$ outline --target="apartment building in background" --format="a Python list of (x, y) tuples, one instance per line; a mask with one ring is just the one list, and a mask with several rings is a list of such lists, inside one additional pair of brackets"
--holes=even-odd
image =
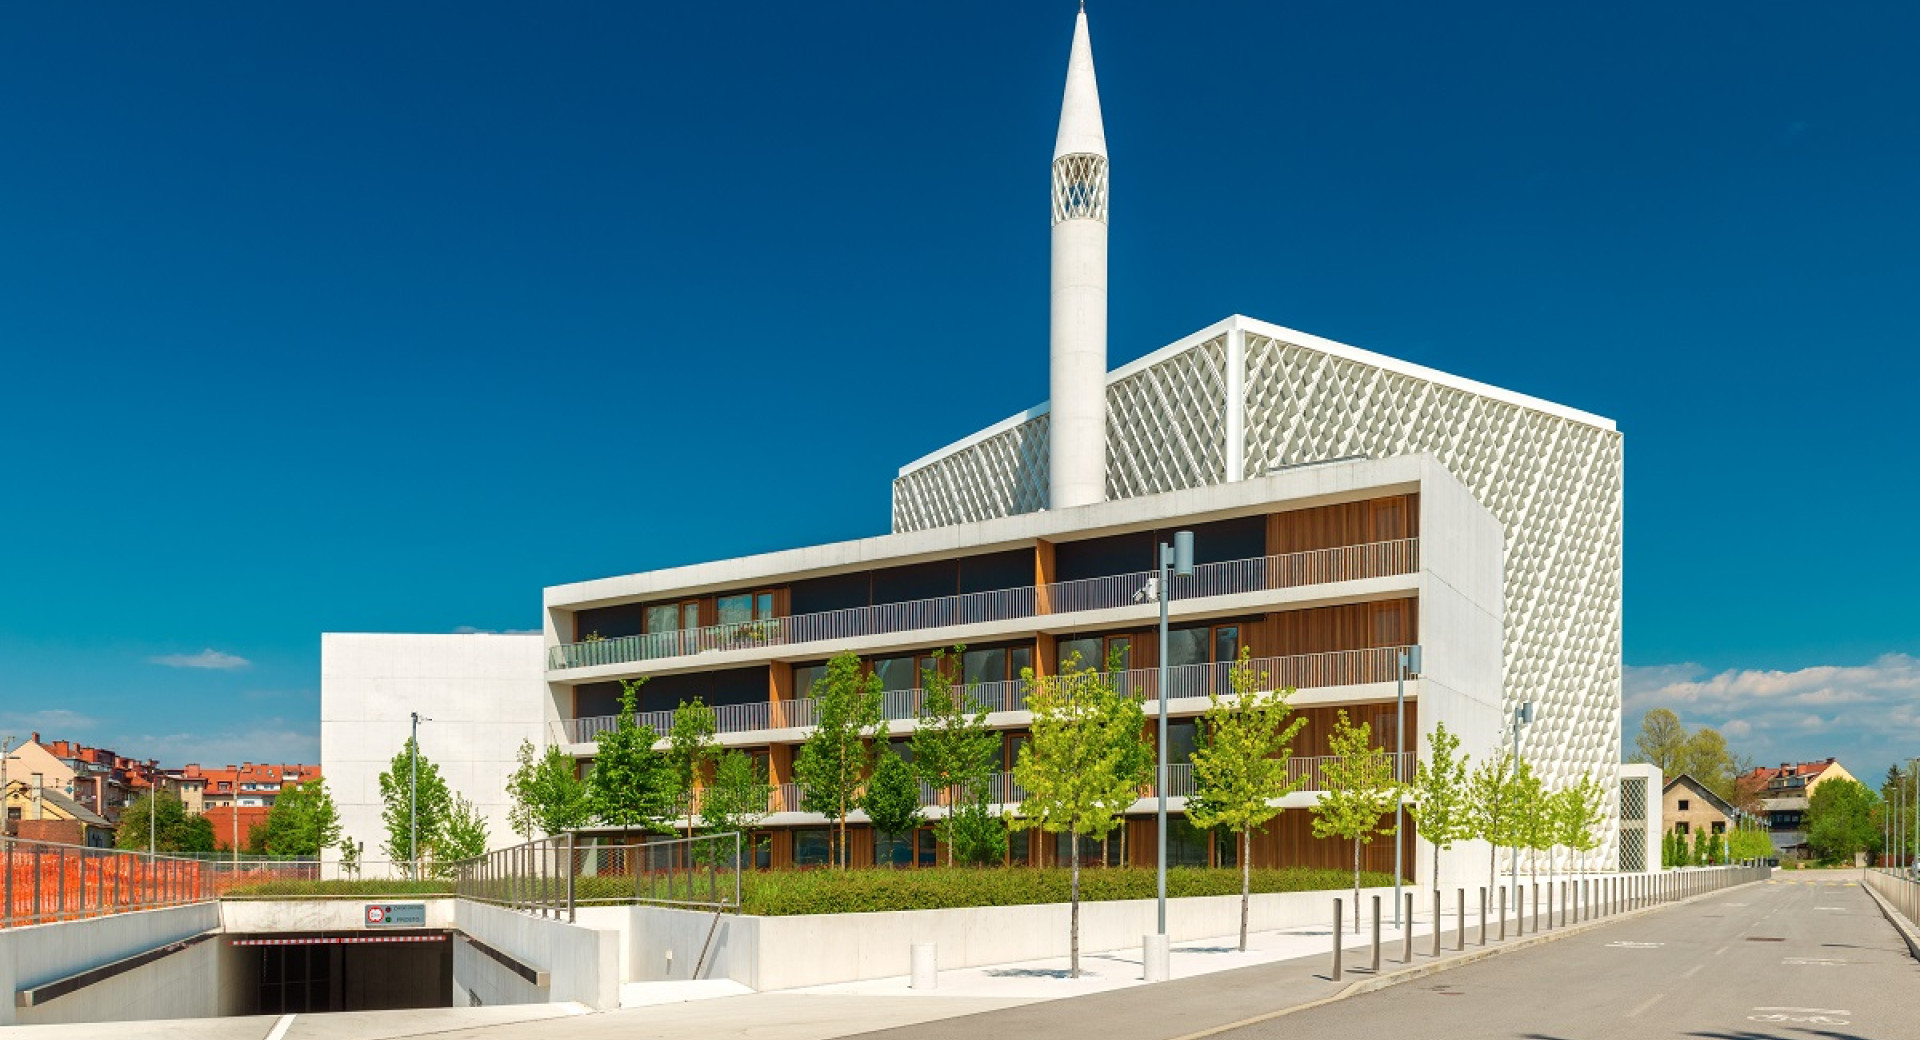
[(304, 764), (259, 764), (246, 762), (236, 766), (205, 767), (192, 763), (167, 775), (166, 783), (177, 791), (189, 812), (204, 814), (231, 807), (270, 809), (283, 788), (321, 777), (321, 766)]
[(11, 774), (0, 786), (0, 836), (97, 848), (112, 847), (115, 830), (114, 824), (57, 789), (44, 786), (42, 777), (33, 774), (23, 778)]
[(1760, 767), (1740, 777), (1742, 789), (1757, 792), (1760, 816), (1767, 821), (1776, 852), (1783, 858), (1804, 858), (1807, 854), (1806, 814), (1814, 790), (1819, 784), (1835, 778), (1853, 780), (1852, 775), (1833, 758), (1801, 763), (1783, 763), (1776, 767)]
[(6, 756), (6, 775), (10, 780), (41, 776), (44, 789), (58, 793), (114, 825), (126, 806), (152, 784), (158, 772), (157, 762), (135, 760), (106, 749), (64, 740), (44, 740), (37, 732)]
[[(1015, 811), (1021, 797), (1009, 774), (1030, 725), (1019, 675), (1119, 655), (1120, 684), (1172, 719), (1169, 845), (1175, 862), (1220, 863), (1232, 854), (1183, 821), (1194, 720), (1242, 647), (1308, 718), (1294, 767), (1304, 786), (1286, 805), (1313, 805), (1336, 711), (1368, 723), (1379, 746), (1417, 758), (1441, 721), (1478, 760), (1497, 752), (1520, 703), (1534, 708), (1522, 750), (1552, 787), (1594, 776), (1609, 793), (1603, 844), (1563, 866), (1657, 868), (1659, 778), (1635, 774), (1624, 814), (1620, 760), (1623, 441), (1613, 422), (1586, 412), (1243, 316), (1232, 316), (1117, 368), (1107, 366), (1108, 155), (1084, 12), (1077, 18), (1052, 165), (1050, 399), (902, 467), (892, 482), (892, 532), (865, 539), (552, 586), (544, 591), (541, 636), (328, 634), (322, 638), (322, 760), (350, 837), (379, 840), (377, 779), (421, 713), (421, 751), (506, 834), (504, 785), (520, 740), (560, 746), (590, 769), (598, 735), (611, 725), (622, 680), (641, 677), (644, 720), (660, 729), (682, 699), (714, 705), (724, 743), (761, 759), (771, 784), (761, 866), (814, 865), (828, 856), (825, 817), (806, 812), (790, 768), (811, 723), (810, 687), (831, 655), (856, 652), (884, 686), (889, 739), (903, 740), (916, 723), (919, 678), (935, 651), (963, 644), (956, 675), (987, 703), (1003, 744), (993, 801)], [(1311, 837), (1306, 811), (1286, 811), (1252, 853), (1258, 865), (1347, 865), (1352, 851)], [(860, 861), (912, 864), (938, 857), (931, 835), (875, 836), (860, 829), (849, 852)], [(1153, 574), (1159, 546), (1179, 530), (1193, 532), (1198, 569), (1162, 589)], [(1130, 856), (1154, 848), (1153, 791), (1144, 789), (1125, 820)], [(1418, 645), (1422, 669), (1406, 682), (1406, 728), (1395, 729), (1400, 654)], [(1059, 843), (1017, 835), (1009, 859), (1054, 862)], [(1157, 680), (1159, 594), (1171, 615), (1166, 689)], [(1459, 846), (1442, 864), (1466, 881), (1479, 858)], [(1369, 865), (1391, 865), (1391, 845), (1375, 843)], [(1408, 834), (1409, 869), (1428, 852)]]

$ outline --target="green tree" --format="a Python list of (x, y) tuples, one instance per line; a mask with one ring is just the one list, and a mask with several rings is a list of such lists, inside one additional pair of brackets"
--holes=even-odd
[(1851, 862), (1856, 853), (1878, 851), (1883, 841), (1874, 823), (1877, 799), (1872, 790), (1855, 780), (1835, 778), (1823, 781), (1814, 787), (1807, 809), (1807, 843), (1823, 863)]
[(718, 756), (719, 749), (716, 739), (717, 723), (714, 711), (697, 696), (690, 702), (682, 701), (673, 713), (671, 728), (667, 736), (666, 757), (670, 787), (674, 800), (685, 820), (686, 834), (691, 835), (694, 829), (693, 818), (696, 789), (708, 764)]
[[(932, 667), (923, 670), (921, 714), (911, 740), (913, 767), (920, 779), (945, 793), (948, 812), (934, 823), (935, 831), (946, 846), (949, 867), (957, 857), (971, 862), (966, 852), (979, 852), (979, 842), (973, 839), (978, 823), (967, 810), (978, 804), (984, 813), (985, 798), (998, 763), (1001, 735), (987, 726), (987, 712), (969, 688), (954, 684), (948, 662), (962, 653), (965, 647), (954, 647), (951, 659), (945, 651), (935, 651)], [(962, 829), (968, 830), (969, 839), (961, 838)]]
[(179, 797), (171, 792), (161, 792), (157, 798), (149, 791), (138, 796), (123, 810), (115, 837), (115, 847), (122, 850), (145, 852), (149, 847), (150, 832), (154, 850), (161, 853), (202, 853), (216, 850), (211, 822), (203, 816), (188, 813)]
[(1013, 826), (1068, 836), (1070, 870), (1070, 976), (1079, 977), (1080, 867), (1081, 837), (1102, 840), (1120, 821), (1120, 815), (1137, 795), (1137, 780), (1121, 771), (1127, 760), (1126, 727), (1135, 726), (1130, 737), (1139, 742), (1138, 715), (1125, 710), (1128, 699), (1113, 686), (1112, 669), (1105, 673), (1081, 665), (1077, 655), (1071, 655), (1056, 676), (1034, 676), (1030, 669), (1023, 673), (1032, 720), (1030, 741), (1022, 747), (1014, 771), (1015, 781), (1027, 792)]
[(1567, 848), (1570, 853), (1581, 854), (1592, 851), (1600, 845), (1599, 828), (1604, 820), (1605, 790), (1589, 775), (1583, 775), (1579, 782), (1562, 789), (1550, 797), (1555, 844)]
[(1692, 847), (1689, 856), (1689, 864), (1695, 866), (1702, 866), (1708, 863), (1707, 836), (1706, 831), (1697, 831), (1693, 833)]
[(624, 834), (636, 828), (662, 833), (673, 833), (674, 795), (665, 757), (653, 747), (659, 738), (651, 727), (638, 724), (636, 717), (639, 690), (645, 679), (623, 680), (619, 714), (614, 728), (600, 733), (593, 767), (587, 778), (588, 794), (595, 818), (604, 825), (620, 828)]
[(1555, 845), (1553, 798), (1529, 762), (1523, 760), (1516, 769), (1515, 780), (1517, 846), (1528, 850), (1529, 870), (1532, 881), (1537, 885), (1540, 853), (1550, 851)]
[(442, 834), (433, 849), (432, 876), (443, 879), (453, 877), (458, 861), (482, 855), (488, 851), (488, 830), (486, 822), (472, 802), (455, 792)]
[(1665, 708), (1655, 708), (1646, 712), (1635, 740), (1634, 761), (1653, 765), (1660, 769), (1666, 778), (1670, 779), (1684, 771), (1683, 765), (1688, 735), (1686, 728), (1674, 712)]
[(848, 652), (830, 659), (825, 674), (814, 682), (815, 726), (794, 761), (794, 779), (804, 787), (803, 809), (832, 817), (836, 822), (836, 857), (842, 870), (848, 867), (847, 817), (857, 805), (861, 788), (873, 765), (875, 750), (871, 742), (885, 727), (880, 676), (866, 671), (858, 655)]
[(1428, 736), (1430, 752), (1426, 760), (1419, 763), (1409, 791), (1411, 801), (1406, 810), (1416, 823), (1418, 834), (1430, 842), (1434, 850), (1432, 872), (1434, 889), (1438, 891), (1441, 854), (1456, 842), (1474, 837), (1472, 798), (1468, 756), (1459, 753), (1460, 742), (1441, 721)]
[(1729, 857), (1737, 862), (1772, 858), (1774, 852), (1769, 833), (1757, 821), (1750, 818), (1742, 818), (1729, 839)]
[(910, 839), (921, 821), (920, 804), (920, 782), (913, 768), (889, 747), (878, 754), (878, 759), (858, 804), (866, 812), (875, 834), (876, 846), (881, 837), (896, 839), (903, 835)]
[(739, 833), (743, 836), (743, 851), (751, 840), (751, 832), (767, 818), (771, 789), (764, 761), (737, 749), (729, 749), (721, 753), (714, 766), (712, 782), (702, 794), (700, 813), (706, 832), (712, 834)]
[(1192, 756), (1194, 791), (1186, 803), (1187, 818), (1196, 828), (1223, 828), (1238, 834), (1242, 882), (1239, 949), (1247, 950), (1251, 863), (1250, 836), (1280, 813), (1279, 800), (1304, 785), (1305, 777), (1291, 779), (1289, 765), (1293, 741), (1308, 720), (1290, 718), (1289, 689), (1278, 689), (1264, 695), (1258, 692), (1267, 685), (1268, 675), (1252, 670), (1250, 649), (1244, 647), (1229, 676), (1233, 697), (1224, 700), (1217, 691), (1209, 692), (1209, 706), (1197, 728), (1197, 745)]
[(1008, 842), (1008, 829), (1005, 820), (989, 808), (989, 793), (981, 791), (965, 804), (949, 808), (950, 836), (949, 850), (952, 857), (967, 865), (998, 865), (1004, 861)]
[(593, 806), (586, 783), (579, 778), (575, 759), (557, 746), (549, 746), (537, 758), (531, 741), (523, 740), (517, 753), (518, 766), (509, 779), (507, 789), (511, 802), (509, 821), (515, 832), (525, 839), (531, 839), (536, 833), (555, 834), (584, 827), (593, 818)]
[[(381, 847), (389, 861), (409, 864), (409, 877), (418, 877), (417, 864), (422, 861), (443, 833), (452, 804), (451, 795), (435, 764), (419, 753), (414, 740), (409, 736), (402, 749), (391, 761), (389, 769), (378, 776), (378, 784), (382, 802), (382, 820), (387, 836)], [(417, 783), (414, 767), (417, 759)]]
[(1737, 792), (1737, 780), (1740, 763), (1721, 734), (1713, 728), (1703, 727), (1692, 732), (1685, 742), (1682, 770), (1726, 801), (1734, 802)]
[(360, 873), (361, 867), (360, 857), (361, 851), (360, 843), (350, 839), (341, 843), (340, 869), (344, 877), (357, 879)]
[(1500, 848), (1520, 846), (1519, 793), (1513, 755), (1503, 748), (1496, 757), (1486, 760), (1474, 769), (1468, 784), (1467, 814), (1470, 836), (1486, 841), (1489, 847), (1489, 893), (1497, 887), (1497, 858)]
[(339, 844), (341, 835), (338, 813), (322, 778), (317, 777), (285, 788), (279, 793), (262, 827), (258, 828), (255, 837), (262, 851), (272, 855), (318, 858), (323, 850)]
[(1355, 931), (1360, 927), (1359, 899), (1362, 846), (1370, 844), (1377, 835), (1391, 832), (1392, 824), (1382, 818), (1391, 810), (1401, 786), (1393, 779), (1392, 760), (1384, 749), (1374, 746), (1369, 724), (1353, 724), (1341, 708), (1329, 741), (1329, 757), (1322, 769), (1325, 789), (1313, 812), (1312, 831), (1317, 838), (1340, 838), (1352, 842)]

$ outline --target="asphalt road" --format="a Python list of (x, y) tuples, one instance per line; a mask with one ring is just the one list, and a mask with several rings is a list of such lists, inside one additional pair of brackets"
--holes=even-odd
[(1857, 871), (1777, 872), (1773, 880), (1383, 990), (1217, 1034), (1223, 1040), (1319, 1036), (1355, 1040), (1596, 1040), (1694, 1037), (1715, 1040), (1920, 1040), (1920, 966), (1860, 886)]

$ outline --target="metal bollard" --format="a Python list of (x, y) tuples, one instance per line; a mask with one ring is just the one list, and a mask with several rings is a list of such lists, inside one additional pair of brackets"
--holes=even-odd
[(1499, 941), (1504, 942), (1506, 938), (1507, 926), (1507, 887), (1503, 884), (1499, 889), (1498, 895)]
[(1483, 947), (1487, 945), (1487, 889), (1482, 885), (1479, 889), (1479, 936), (1478, 945)]
[(1532, 930), (1537, 934), (1540, 930), (1540, 891), (1538, 883), (1534, 881), (1531, 885), (1532, 891)]
[(1342, 902), (1340, 898), (1333, 899), (1332, 962), (1330, 976), (1331, 980), (1337, 982), (1342, 980), (1342, 929), (1343, 925)]
[(1372, 934), (1370, 971), (1376, 975), (1381, 971), (1382, 930), (1381, 895), (1372, 895)]
[(1466, 942), (1464, 888), (1459, 888), (1455, 891), (1457, 895), (1456, 906), (1456, 951), (1464, 951)]
[(1441, 892), (1437, 888), (1433, 893), (1432, 957), (1438, 958), (1441, 953), (1441, 936), (1443, 923), (1442, 902)]
[(1404, 894), (1403, 904), (1402, 927), (1403, 950), (1402, 963), (1411, 964), (1413, 957), (1413, 895), (1410, 891)]

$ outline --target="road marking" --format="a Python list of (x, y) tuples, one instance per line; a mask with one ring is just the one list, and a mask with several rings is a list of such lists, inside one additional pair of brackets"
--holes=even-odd
[(1628, 1012), (1625, 1017), (1629, 1018), (1633, 1018), (1638, 1016), (1650, 1008), (1664, 997), (1664, 993), (1657, 993)]
[(1823, 1025), (1849, 1025), (1851, 1020), (1827, 1015), (1797, 1015), (1777, 1012), (1761, 1015), (1750, 1015), (1747, 1020), (1766, 1023), (1799, 1023)]
[(1815, 958), (1804, 958), (1789, 957), (1782, 960), (1783, 965), (1807, 966), (1842, 966), (1851, 962), (1843, 960)]
[(1690, 978), (1704, 968), (1706, 964), (1702, 963), (1694, 966), (1682, 974), (1681, 979)]
[(1846, 908), (1838, 907), (1815, 907), (1814, 909), (1818, 911), (1844, 911)]
[(1659, 948), (1665, 943), (1653, 942), (1613, 941), (1606, 944), (1607, 947), (1617, 948), (1644, 949)]
[(1753, 1008), (1754, 1011), (1767, 1012), (1783, 1012), (1820, 1014), (1849, 1016), (1853, 1013), (1849, 1010), (1775, 1006), (1762, 1006)]
[(288, 1014), (280, 1017), (263, 1040), (282, 1040), (295, 1020), (296, 1015)]

